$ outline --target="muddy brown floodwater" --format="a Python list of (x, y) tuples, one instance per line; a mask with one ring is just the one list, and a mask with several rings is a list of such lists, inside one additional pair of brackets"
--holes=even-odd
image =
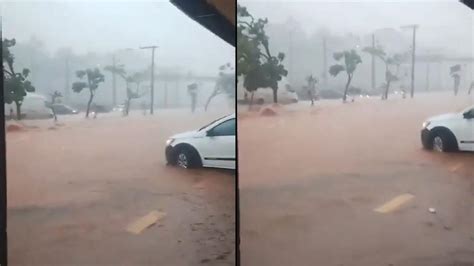
[[(52, 121), (31, 121), (26, 123), (34, 126), (24, 131), (7, 133), (9, 265), (231, 265), (235, 264), (235, 172), (203, 169), (185, 171), (165, 165), (164, 151), (166, 139), (173, 134), (197, 128), (227, 113), (190, 114), (186, 111), (158, 111), (154, 117), (137, 114), (124, 118), (114, 114), (100, 116), (95, 120), (86, 120), (81, 117), (60, 117), (61, 126), (51, 128)], [(154, 210), (165, 212), (167, 216), (137, 236), (126, 231), (127, 225)]]
[[(277, 116), (264, 117), (247, 111), (246, 107), (239, 109), (238, 125), (241, 246), (242, 265), (274, 265), (375, 266), (388, 265), (423, 266), (474, 265), (474, 153), (439, 154), (421, 149), (420, 139), (421, 124), (427, 117), (460, 109), (474, 103), (474, 99), (446, 94), (418, 94), (415, 99), (391, 99), (387, 101), (376, 99), (358, 100), (354, 103), (318, 102), (316, 107), (310, 108), (308, 102), (277, 108)], [(397, 196), (406, 193), (412, 194), (414, 198), (398, 210), (383, 215), (373, 210)], [(436, 208), (436, 214), (429, 213), (428, 208)]]

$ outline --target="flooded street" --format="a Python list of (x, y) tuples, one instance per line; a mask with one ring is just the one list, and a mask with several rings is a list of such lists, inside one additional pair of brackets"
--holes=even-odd
[[(122, 117), (118, 114), (99, 115), (97, 119), (84, 120), (83, 115), (59, 118), (60, 126), (53, 127), (53, 121), (30, 121), (24, 122), (32, 127), (24, 131), (7, 133), (8, 213), (9, 261), (12, 265), (235, 265), (235, 176), (233, 171), (206, 169), (184, 170), (166, 165), (164, 152), (166, 139), (173, 134), (197, 128), (232, 111), (230, 111), (191, 114), (189, 110), (158, 110), (154, 116), (144, 116), (139, 113), (133, 113), (128, 117)], [(152, 226), (135, 235), (126, 231), (126, 226), (153, 211), (163, 211), (166, 215)]]
[[(241, 256), (243, 265), (287, 265), (368, 266), (391, 265), (418, 266), (472, 265), (474, 261), (474, 157), (472, 153), (456, 153), (440, 154), (421, 149), (420, 134), (422, 123), (429, 116), (456, 111), (473, 104), (474, 100), (464, 95), (456, 97), (446, 93), (420, 94), (413, 99), (402, 99), (392, 96), (387, 102), (376, 99), (356, 99), (355, 103), (342, 104), (338, 101), (317, 102), (312, 109), (307, 102), (277, 108), (277, 115), (266, 117), (247, 112), (247, 108), (240, 108), (238, 121), (240, 206), (241, 222)], [(403, 195), (410, 195), (410, 200), (396, 208), (389, 207)], [(384, 213), (376, 212), (381, 206), (389, 211)]]

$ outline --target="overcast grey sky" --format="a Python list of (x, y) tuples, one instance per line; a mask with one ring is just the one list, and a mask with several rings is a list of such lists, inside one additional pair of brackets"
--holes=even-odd
[(337, 33), (353, 32), (357, 34), (367, 34), (376, 29), (390, 27), (398, 29), (401, 25), (412, 24), (419, 24), (420, 26), (417, 36), (420, 45), (431, 47), (446, 47), (460, 54), (469, 55), (473, 53), (473, 43), (474, 19), (472, 10), (455, 0), (420, 0), (416, 1), (408, 0), (376, 1), (372, 0), (342, 1), (322, 1), (318, 0), (308, 1), (284, 0), (243, 0), (239, 3), (247, 7), (255, 17), (267, 17), (270, 22), (283, 23), (290, 17), (298, 21), (303, 27), (306, 33), (310, 34), (320, 27), (324, 26)]
[(159, 45), (156, 55), (157, 60), (164, 60), (170, 64), (177, 62), (208, 72), (217, 73), (217, 67), (227, 62), (234, 62), (234, 48), (188, 17), (168, 1), (94, 1), (90, 0), (76, 1), (69, 0), (63, 1), (6, 1), (1, 2), (1, 11), (3, 18), (3, 31), (4, 37), (15, 38), (19, 41), (27, 40), (33, 35), (42, 40), (50, 52), (62, 47), (71, 46), (77, 53), (85, 53), (90, 51), (105, 53), (124, 48), (135, 48), (146, 45)]

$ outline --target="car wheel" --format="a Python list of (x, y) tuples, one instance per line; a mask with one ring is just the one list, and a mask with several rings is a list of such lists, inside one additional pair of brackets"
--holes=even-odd
[(449, 152), (455, 150), (455, 141), (451, 135), (444, 131), (439, 131), (437, 132), (436, 132), (433, 138), (432, 143), (433, 150), (434, 150), (438, 152)]
[(176, 154), (176, 165), (181, 168), (187, 169), (191, 168), (195, 168), (199, 166), (199, 160), (198, 155), (193, 149), (185, 147), (183, 147), (178, 150)]

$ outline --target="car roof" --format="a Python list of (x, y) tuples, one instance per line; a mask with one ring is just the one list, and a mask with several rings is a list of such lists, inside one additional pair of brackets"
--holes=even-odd
[(211, 125), (215, 125), (227, 120), (234, 118), (235, 118), (235, 113), (231, 114), (230, 114), (221, 118), (221, 119), (216, 120), (215, 122), (210, 125), (211, 127)]
[(234, 113), (222, 117), (212, 122), (204, 127), (203, 127), (199, 130), (211, 128), (216, 126), (224, 121), (235, 118), (235, 113)]
[(463, 112), (466, 112), (472, 109), (474, 109), (474, 105), (470, 105), (472, 106), (468, 106), (467, 108), (463, 109), (462, 113)]

